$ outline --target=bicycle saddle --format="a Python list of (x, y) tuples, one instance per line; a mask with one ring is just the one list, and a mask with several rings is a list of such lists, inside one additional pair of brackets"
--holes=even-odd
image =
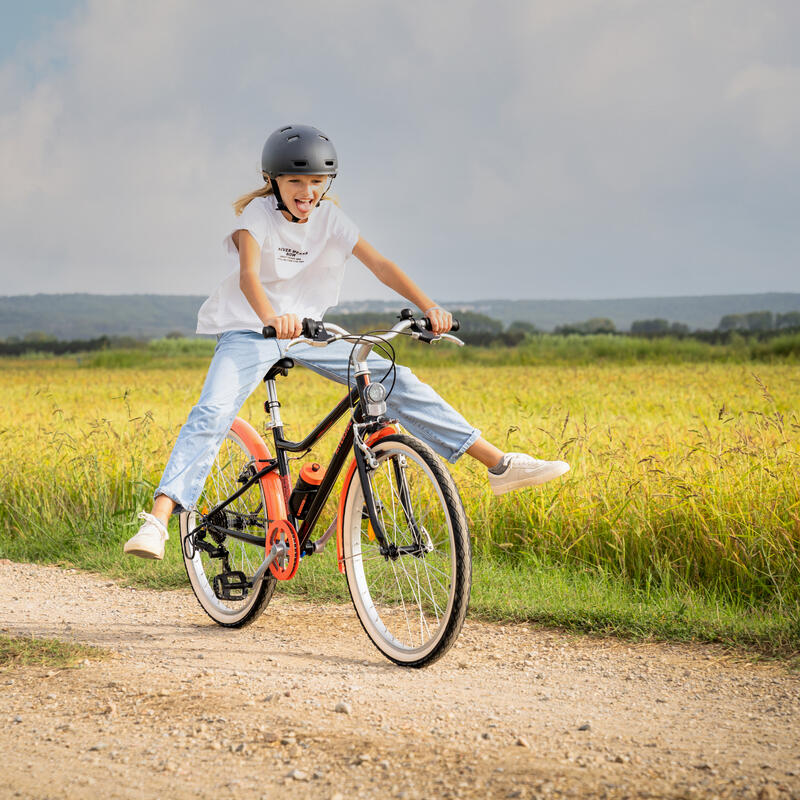
[(284, 357), (275, 362), (266, 374), (263, 380), (264, 382), (275, 379), (279, 375), (287, 376), (289, 369), (293, 368), (295, 363), (292, 358)]

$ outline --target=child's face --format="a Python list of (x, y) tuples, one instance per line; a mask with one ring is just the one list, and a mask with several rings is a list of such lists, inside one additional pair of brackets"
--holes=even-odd
[(276, 178), (281, 197), (288, 210), (297, 218), (304, 221), (308, 218), (323, 194), (328, 182), (328, 176), (322, 175), (281, 175)]

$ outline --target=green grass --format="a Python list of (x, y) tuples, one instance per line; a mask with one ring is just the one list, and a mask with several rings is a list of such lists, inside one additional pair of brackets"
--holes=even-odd
[(15, 637), (0, 635), (0, 669), (8, 669), (20, 666), (36, 666), (58, 668), (73, 667), (84, 659), (102, 659), (108, 657), (108, 651), (92, 646), (53, 639), (26, 637)]

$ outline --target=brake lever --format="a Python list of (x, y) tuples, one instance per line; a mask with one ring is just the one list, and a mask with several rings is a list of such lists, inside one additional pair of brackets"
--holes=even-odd
[(461, 347), (465, 346), (465, 342), (449, 333), (439, 334), (439, 338), (447, 339), (455, 343)]
[(329, 335), (328, 339), (322, 340), (301, 337), (290, 342), (286, 347), (287, 351), (294, 346), (302, 344), (307, 344), (316, 347), (324, 347), (342, 338), (341, 336), (333, 335)]

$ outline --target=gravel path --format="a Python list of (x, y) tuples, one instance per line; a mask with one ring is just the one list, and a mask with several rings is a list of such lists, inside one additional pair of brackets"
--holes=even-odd
[(456, 646), (440, 662), (423, 671), (404, 670), (389, 664), (367, 640), (350, 606), (306, 604), (277, 597), (254, 625), (238, 632), (217, 627), (205, 616), (191, 593), (126, 589), (102, 577), (42, 566), (0, 562), (0, 628), (4, 634), (49, 636), (95, 644), (113, 651), (114, 657), (63, 671), (29, 667), (0, 672), (0, 798), (215, 798), (226, 797), (316, 799), (382, 798), (689, 797), (800, 798), (800, 680), (779, 665), (746, 663), (711, 647), (624, 643), (616, 640), (567, 636), (522, 625), (504, 627), (468, 621)]

